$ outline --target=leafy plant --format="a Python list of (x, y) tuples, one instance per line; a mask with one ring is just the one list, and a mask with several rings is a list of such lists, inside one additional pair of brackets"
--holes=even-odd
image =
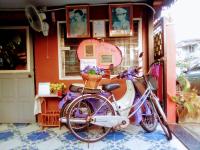
[(66, 85), (63, 83), (51, 83), (50, 85), (50, 89), (51, 93), (57, 93), (55, 92), (61, 91), (63, 93), (66, 89)]
[(183, 76), (179, 77), (179, 80), (178, 80), (181, 86), (181, 90), (177, 92), (175, 96), (172, 96), (173, 103), (174, 102), (175, 102), (177, 106), (177, 114), (180, 120), (183, 119), (187, 116), (193, 118), (195, 118), (199, 116), (200, 114), (200, 99), (197, 94), (197, 91), (194, 89), (192, 89), (191, 90), (189, 81)]
[(184, 75), (183, 74), (181, 75), (177, 78), (177, 86), (179, 86), (179, 90), (182, 91), (186, 91), (184, 92), (189, 91), (190, 91), (190, 86), (191, 88), (190, 83), (187, 79), (186, 79)]
[(104, 69), (94, 66), (87, 66), (80, 72), (83, 73), (94, 75), (104, 75)]

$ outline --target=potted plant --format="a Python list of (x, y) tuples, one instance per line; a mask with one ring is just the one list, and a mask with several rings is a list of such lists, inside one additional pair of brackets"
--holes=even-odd
[(189, 83), (187, 79), (183, 76), (179, 79), (181, 86), (180, 91), (177, 91), (176, 95), (172, 97), (173, 102), (175, 102), (177, 106), (177, 112), (178, 120), (180, 123), (183, 122), (200, 122), (200, 98), (197, 94), (197, 92), (195, 89), (191, 89)]
[(83, 79), (85, 86), (85, 88), (93, 89), (97, 88), (98, 85), (102, 78), (102, 76), (104, 73), (104, 69), (94, 66), (87, 66), (81, 71), (81, 75)]
[(50, 83), (50, 90), (52, 94), (55, 94), (59, 96), (63, 96), (61, 95), (65, 92), (66, 88), (66, 85), (63, 83)]

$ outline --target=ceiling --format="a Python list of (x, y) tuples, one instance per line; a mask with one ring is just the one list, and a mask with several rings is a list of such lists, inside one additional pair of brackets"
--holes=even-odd
[[(53, 7), (54, 6), (60, 7), (63, 6), (63, 7), (67, 5), (74, 4), (85, 4), (96, 5), (112, 3), (117, 3), (132, 2), (136, 3), (137, 2), (143, 3), (152, 2), (152, 0), (0, 0), (0, 10), (19, 9), (24, 9), (26, 5), (31, 4), (35, 5), (36, 7), (39, 6)], [(155, 0), (157, 1), (159, 0)]]

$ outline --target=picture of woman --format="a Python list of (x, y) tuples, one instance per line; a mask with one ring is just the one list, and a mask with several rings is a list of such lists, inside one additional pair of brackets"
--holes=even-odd
[(71, 7), (73, 8), (68, 8), (68, 16), (67, 14), (68, 18), (67, 20), (68, 24), (68, 37), (88, 37), (89, 35), (89, 30), (88, 25), (89, 27), (88, 13), (87, 8), (83, 8), (79, 7), (75, 8)]

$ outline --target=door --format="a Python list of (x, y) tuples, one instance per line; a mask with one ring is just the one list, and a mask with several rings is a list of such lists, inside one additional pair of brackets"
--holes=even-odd
[[(4, 29), (6, 30), (6, 34), (10, 34), (11, 38), (7, 38), (5, 42), (13, 44), (12, 50), (14, 49), (16, 55), (17, 61), (14, 61), (14, 59), (7, 57), (7, 59), (2, 58), (1, 64), (2, 68), (0, 70), (0, 123), (26, 123), (35, 122), (34, 111), (34, 94), (35, 96), (34, 86), (33, 51), (32, 41), (29, 34), (29, 27), (10, 27), (1, 29), (0, 31), (3, 35)], [(11, 50), (10, 46), (8, 50), (7, 44), (3, 43), (0, 50), (7, 53)], [(13, 38), (15, 43), (16, 38), (15, 37), (16, 33), (20, 35), (17, 35), (18, 42), (16, 46), (13, 43)], [(12, 62), (13, 59), (14, 65), (9, 65), (8, 62)]]

